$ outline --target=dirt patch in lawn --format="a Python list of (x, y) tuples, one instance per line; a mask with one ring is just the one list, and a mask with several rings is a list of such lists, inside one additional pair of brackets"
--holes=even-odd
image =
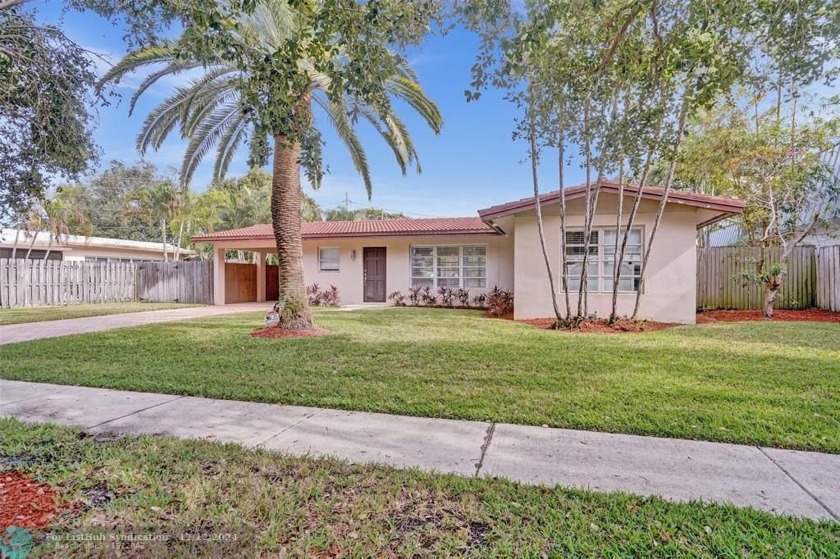
[(327, 330), (322, 328), (318, 328), (310, 330), (298, 330), (286, 329), (278, 327), (262, 327), (251, 332), (251, 336), (253, 337), (265, 339), (274, 339), (297, 338), (319, 336), (326, 334)]
[[(647, 321), (618, 320), (615, 324), (610, 325), (606, 319), (598, 319), (593, 321), (586, 321), (581, 324), (579, 329), (571, 330), (557, 330), (564, 332), (589, 333), (615, 334), (626, 333), (639, 333), (660, 330), (677, 326), (678, 324)], [(556, 319), (550, 318), (540, 318), (516, 321), (544, 329), (550, 329)]]
[(760, 310), (725, 310), (705, 311), (697, 314), (697, 324), (720, 322), (766, 321), (804, 321), (836, 323), (840, 324), (840, 313), (813, 308), (800, 310), (776, 310), (772, 319), (765, 318)]
[(16, 471), (0, 472), (0, 533), (13, 526), (29, 529), (43, 528), (48, 526), (58, 511), (56, 503), (56, 492), (49, 484), (39, 483)]

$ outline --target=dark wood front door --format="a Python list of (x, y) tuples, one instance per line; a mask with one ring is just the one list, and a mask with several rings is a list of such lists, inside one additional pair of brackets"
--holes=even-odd
[(386, 302), (386, 247), (364, 247), (363, 252), (364, 282), (364, 291), (363, 300), (366, 302)]

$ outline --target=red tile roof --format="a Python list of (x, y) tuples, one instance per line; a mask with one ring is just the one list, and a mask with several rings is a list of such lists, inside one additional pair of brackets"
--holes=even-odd
[[(699, 194), (672, 189), (668, 195), (668, 202), (693, 206), (720, 211), (729, 214), (741, 213), (745, 205), (744, 201), (736, 198)], [(534, 197), (531, 197), (479, 210), (479, 215), (486, 221), (532, 209), (534, 205)], [(643, 199), (661, 200), (664, 194), (664, 189), (656, 187), (645, 186), (641, 195)], [(565, 189), (565, 200), (571, 200), (584, 197), (586, 193), (586, 184)], [(560, 202), (560, 190), (540, 195), (540, 203), (548, 205)], [(619, 182), (606, 180), (602, 184), (601, 191), (615, 194), (619, 193)], [(623, 189), (626, 196), (635, 195), (639, 189), (639, 185), (625, 184)]]
[[(480, 217), (460, 217), (458, 218), (438, 218), (350, 221), (306, 222), (302, 224), (302, 239), (309, 239), (357, 237), (379, 237), (429, 235), (457, 235), (498, 234), (495, 229), (486, 224)], [(200, 235), (193, 237), (193, 242), (211, 242), (221, 240), (263, 240), (274, 239), (273, 231), (270, 224), (260, 224), (249, 227)]]

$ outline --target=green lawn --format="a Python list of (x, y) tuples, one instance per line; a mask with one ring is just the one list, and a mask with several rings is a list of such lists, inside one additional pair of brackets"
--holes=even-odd
[(486, 319), (476, 312), (426, 309), (396, 308), (379, 310), (318, 313), (317, 320), (330, 334), (315, 338), (276, 340), (252, 339), (248, 333), (263, 320), (261, 314), (243, 314), (0, 346), (0, 378), (37, 381), (427, 416), (483, 420), (787, 447), (840, 453), (840, 325), (820, 323), (727, 323), (682, 327), (640, 334), (607, 335), (559, 333), (509, 321)]
[(238, 446), (158, 437), (110, 439), (85, 436), (67, 428), (27, 425), (0, 418), (0, 471), (15, 468), (57, 489), (63, 509), (48, 532), (36, 532), (32, 557), (114, 557), (116, 551), (90, 539), (95, 535), (146, 538), (122, 550), (125, 557), (255, 557), (535, 557), (837, 557), (840, 553), (840, 530), (837, 523), (790, 519), (752, 510), (719, 505), (667, 503), (661, 499), (519, 485), (502, 480), (470, 479), (369, 466), (349, 465), (340, 461), (293, 458), (265, 451), (247, 451)]
[(194, 305), (171, 303), (141, 303), (130, 302), (128, 303), (112, 303), (73, 305), (57, 307), (43, 307), (0, 309), (0, 326), (5, 325), (78, 318), (147, 311), (192, 307), (200, 305)]

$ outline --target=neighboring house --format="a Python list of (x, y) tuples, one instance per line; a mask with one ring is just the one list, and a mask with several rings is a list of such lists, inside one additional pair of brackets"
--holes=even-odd
[(21, 230), (3, 229), (0, 233), (0, 258), (11, 258), (16, 243), (15, 258), (24, 259), (29, 252), (29, 259), (42, 260), (46, 257), (50, 260), (85, 261), (92, 262), (116, 262), (180, 260), (196, 256), (196, 251), (184, 249), (177, 250), (174, 245), (166, 244), (164, 253), (164, 244), (160, 243), (73, 235), (52, 236), (46, 232), (29, 232)]
[[(815, 212), (819, 211), (820, 219), (813, 231), (802, 239), (799, 246), (809, 246), (820, 247), (840, 245), (840, 203), (836, 200), (829, 199), (822, 201), (821, 206), (813, 206), (809, 208), (800, 215), (797, 227), (801, 229), (809, 225), (813, 220)], [(726, 220), (718, 225), (709, 235), (708, 242), (708, 247), (747, 246), (749, 241), (747, 233), (740, 223), (734, 220)], [(823, 183), (825, 189), (836, 187), (840, 178), (840, 143), (823, 154), (823, 160), (828, 170), (828, 174)]]
[(801, 244), (806, 246), (823, 247), (840, 245), (840, 214), (838, 216), (820, 223), (810, 234), (803, 238)]
[[(302, 229), (306, 284), (337, 285), (343, 304), (385, 302), (389, 292), (400, 291), (405, 294), (412, 285), (464, 287), (474, 295), (497, 286), (515, 291), (515, 319), (523, 319), (552, 316), (551, 295), (537, 231), (533, 197), (478, 211), (479, 217), (304, 223)], [(742, 211), (744, 204), (741, 200), (671, 191), (649, 261), (640, 313), (642, 318), (667, 322), (693, 323), (695, 319), (696, 289), (696, 230)], [(226, 250), (249, 250), (264, 254), (276, 252), (271, 225), (256, 226), (194, 237), (193, 241), (214, 243), (214, 281), (216, 305), (240, 299), (236, 294), (243, 289), (256, 294), (255, 301), (271, 300), (277, 296), (272, 274), (263, 257), (256, 260), (255, 288), (249, 285), (226, 286), (226, 280), (240, 277), (228, 272), (232, 265), (223, 263)], [(610, 248), (614, 240), (618, 195), (617, 183), (608, 182), (602, 187), (590, 246), (589, 311), (608, 316), (611, 306), (611, 273)], [(639, 281), (641, 255), (649, 239), (663, 191), (657, 188), (645, 188), (634, 228), (628, 240), (627, 257), (620, 280), (619, 313), (631, 314)], [(575, 302), (583, 250), (583, 238), (585, 186), (567, 188), (567, 250), (570, 286)], [(560, 291), (559, 266), (561, 248), (558, 191), (541, 195), (547, 245)], [(625, 186), (624, 215), (629, 212), (637, 187)]]

